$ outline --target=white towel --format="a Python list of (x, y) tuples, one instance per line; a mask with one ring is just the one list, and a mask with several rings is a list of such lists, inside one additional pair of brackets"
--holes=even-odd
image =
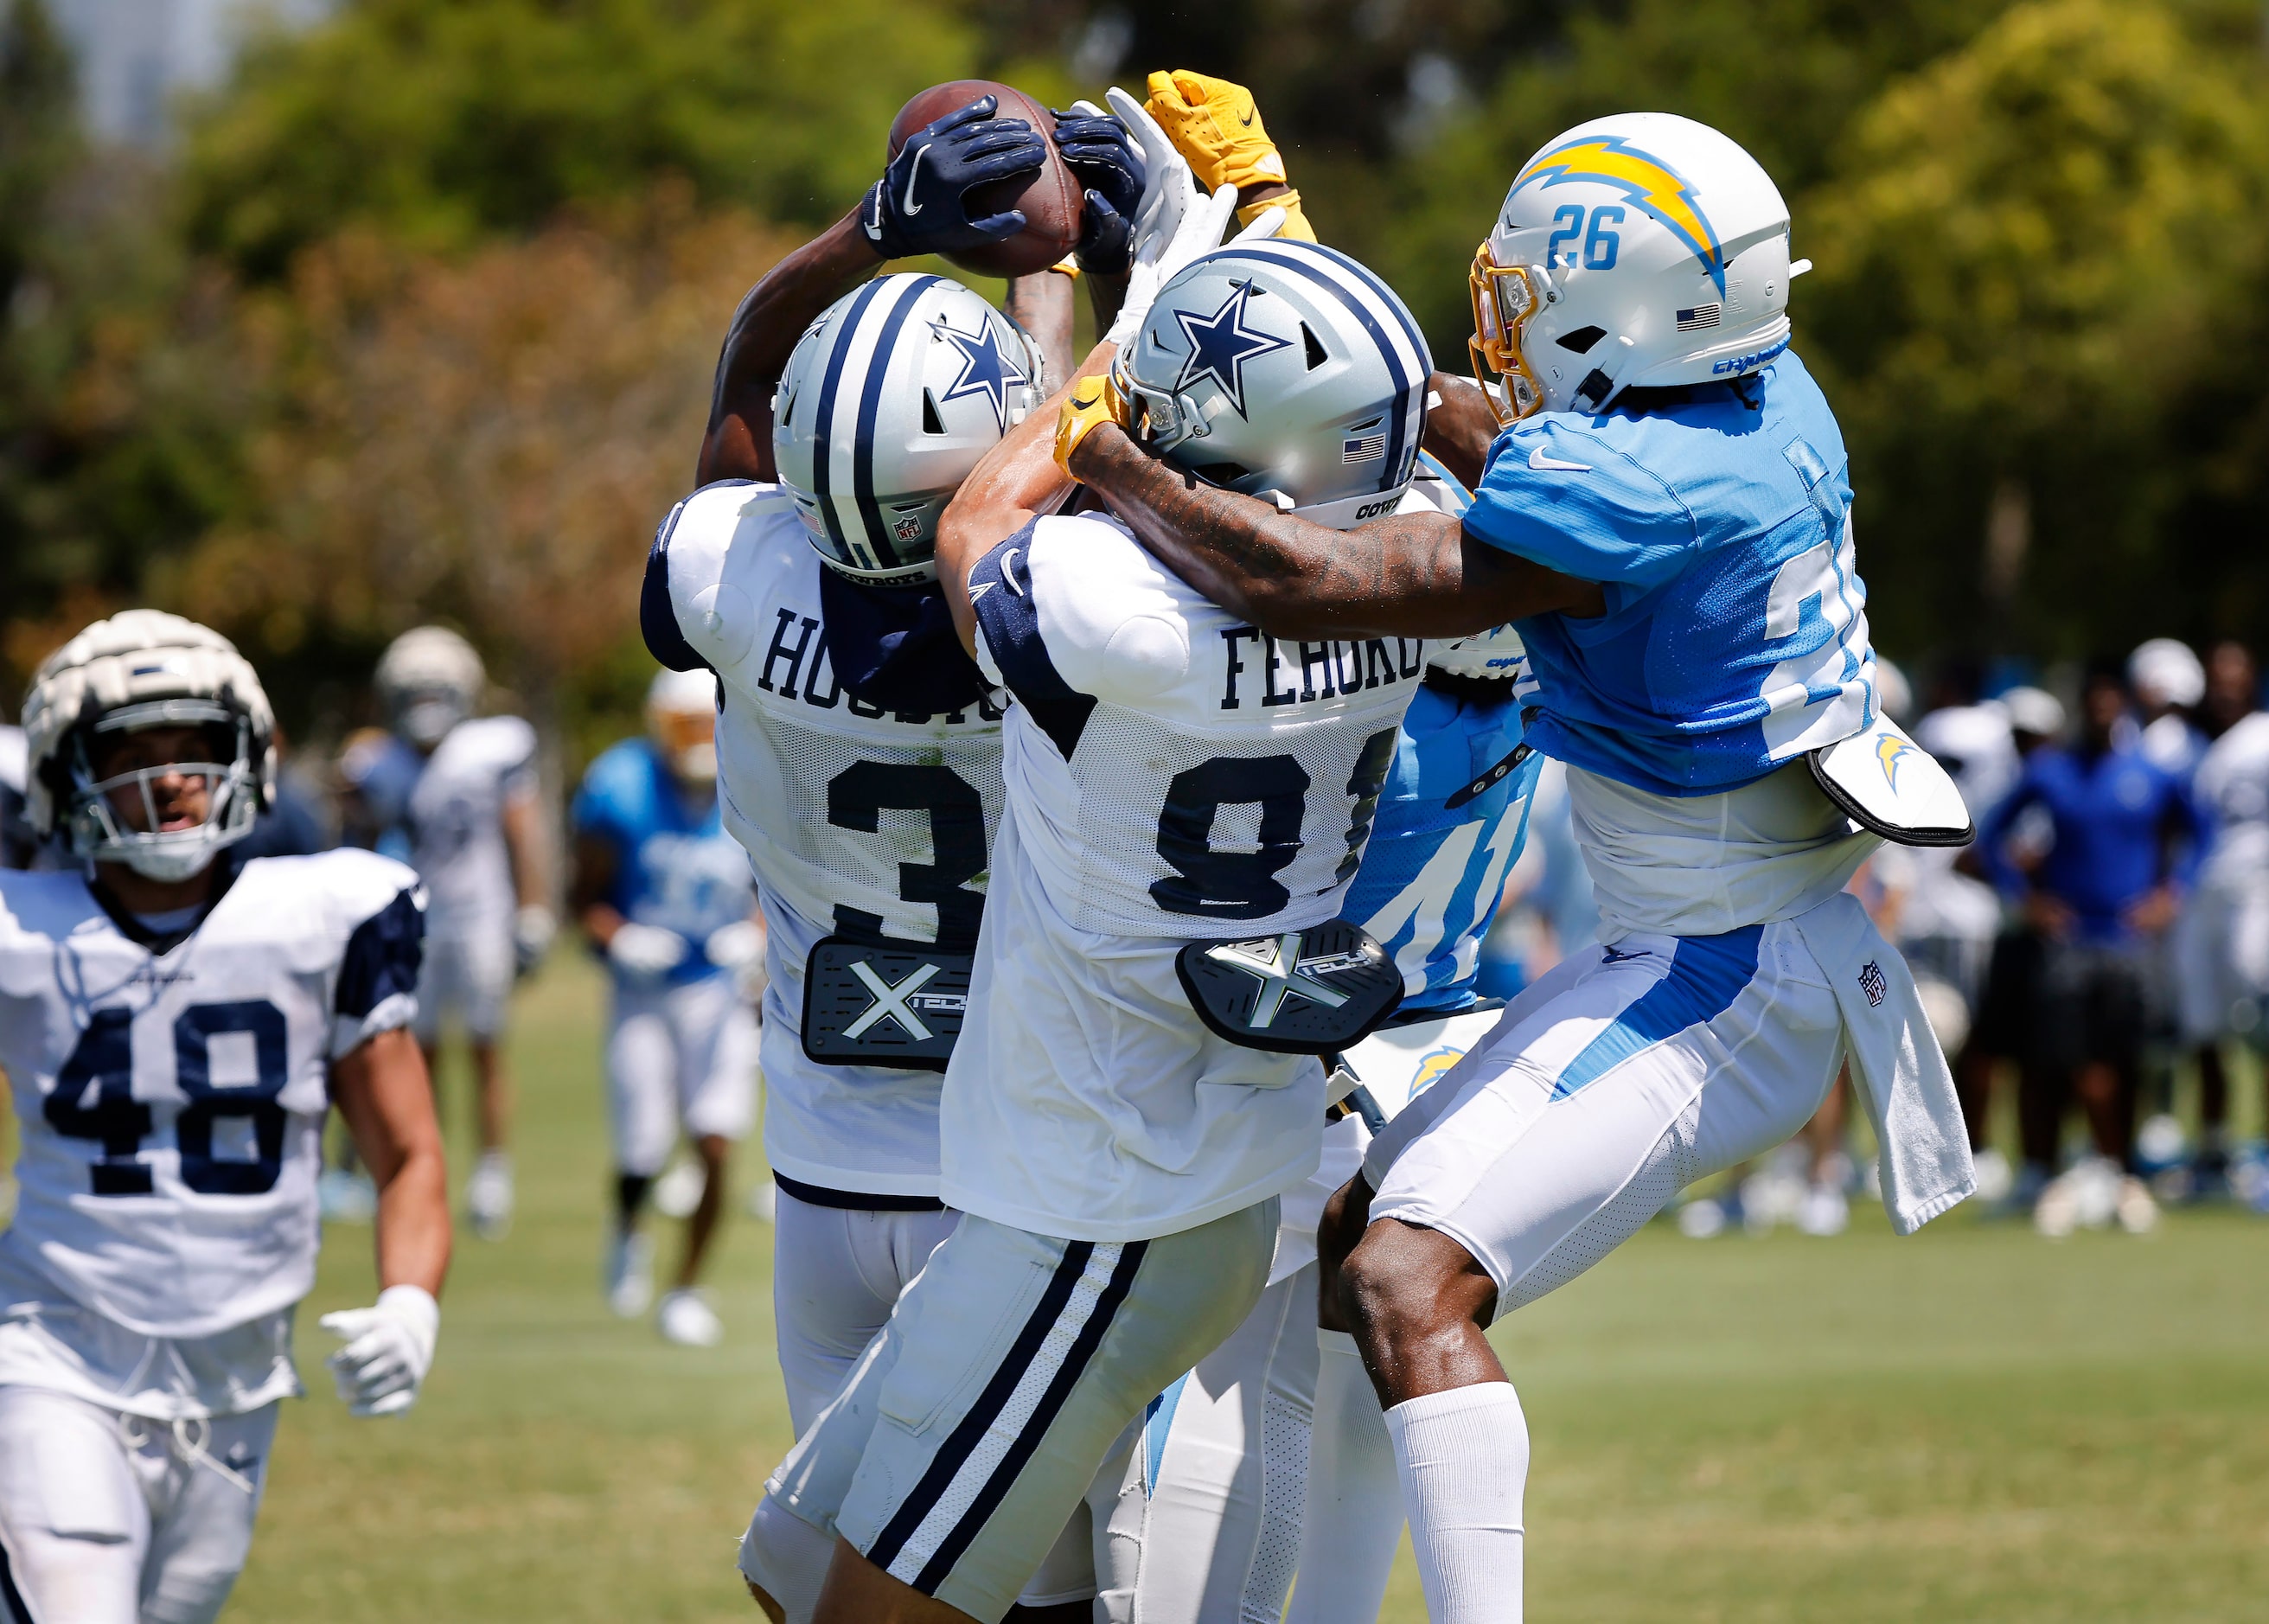
[(1846, 893), (1812, 909), (1792, 921), (1836, 991), (1852, 1076), (1867, 1106), (1879, 1142), (1882, 1200), (1896, 1232), (1906, 1236), (1964, 1200), (1977, 1189), (1966, 1124), (1946, 1059), (1921, 1007), (1913, 978), (1902, 956), (1880, 934), (1856, 899)]

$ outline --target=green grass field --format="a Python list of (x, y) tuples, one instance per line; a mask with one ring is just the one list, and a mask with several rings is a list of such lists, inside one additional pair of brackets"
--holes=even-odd
[[(2243, 1620), (2269, 1614), (2269, 1224), (2228, 1213), (2177, 1216), (2150, 1239), (2092, 1234), (2059, 1245), (1959, 1214), (1903, 1242), (1868, 1212), (1843, 1239), (1689, 1242), (1658, 1224), (1590, 1275), (1523, 1313), (1498, 1336), (1531, 1420), (1529, 1616), (1539, 1620)], [(741, 1217), (726, 1238), (715, 1284), (733, 1340), (715, 1352), (683, 1351), (605, 1315), (595, 1288), (605, 1165), (595, 1042), (603, 995), (592, 971), (564, 963), (529, 990), (520, 1009), (521, 1214), (503, 1244), (460, 1243), (435, 1373), (418, 1411), (403, 1422), (353, 1422), (331, 1396), (315, 1315), (369, 1297), (369, 1231), (335, 1229), (300, 1329), (310, 1402), (287, 1406), (255, 1554), (227, 1617), (239, 1621), (749, 1620), (733, 1567), (735, 1543), (761, 1480), (788, 1441), (770, 1344), (768, 1229)], [(1423, 1617), (1406, 1552), (1386, 1617)], [(462, 1142), (464, 1096), (451, 1089), (452, 1142)]]

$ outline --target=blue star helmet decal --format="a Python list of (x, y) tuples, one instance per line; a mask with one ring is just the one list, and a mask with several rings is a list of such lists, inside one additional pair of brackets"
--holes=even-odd
[(1026, 385), (1031, 380), (1000, 348), (997, 331), (990, 322), (980, 323), (977, 335), (964, 334), (942, 320), (933, 326), (935, 336), (952, 343), (958, 352), (961, 370), (940, 403), (946, 403), (971, 395), (985, 395), (992, 407), (999, 428), (1005, 433), (1007, 426), (1007, 396), (1011, 388)]
[(1249, 282), (1236, 284), (1229, 299), (1209, 317), (1178, 308), (1172, 313), (1191, 348), (1173, 386), (1174, 394), (1181, 395), (1201, 378), (1211, 376), (1241, 417), (1245, 417), (1242, 369), (1246, 361), (1290, 346), (1290, 341), (1243, 325), (1245, 307), (1255, 289)]

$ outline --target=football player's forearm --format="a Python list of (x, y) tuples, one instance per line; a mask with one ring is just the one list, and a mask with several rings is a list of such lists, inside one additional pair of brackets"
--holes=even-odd
[(1342, 533), (1275, 510), (1260, 500), (1202, 484), (1146, 453), (1123, 432), (1106, 426), (1090, 433), (1073, 455), (1075, 469), (1136, 532), (1147, 547), (1211, 601), (1280, 639), (1393, 635), (1438, 638), (1467, 635), (1597, 590), (1525, 565), (1539, 579), (1514, 581), (1520, 563), (1466, 539), (1456, 520), (1436, 512), (1394, 517)]
[(1061, 397), (1073, 382), (1107, 370), (1117, 350), (1113, 344), (1098, 344), (1059, 389), (990, 449), (966, 477), (941, 517), (935, 550), (939, 577), (963, 645), (974, 653), (975, 618), (965, 590), (969, 572), (987, 552), (1061, 499), (1071, 483), (1053, 461), (1053, 445)]
[(1003, 304), (1007, 314), (1033, 339), (1044, 357), (1049, 382), (1057, 384), (1068, 377), (1075, 363), (1073, 345), (1076, 292), (1073, 278), (1051, 269), (1010, 280)]
[(1481, 389), (1472, 380), (1437, 372), (1429, 378), (1429, 389), (1438, 395), (1440, 403), (1429, 410), (1423, 447), (1470, 490), (1478, 488), (1489, 449), (1501, 429)]
[(856, 208), (832, 227), (775, 265), (744, 296), (732, 320), (718, 363), (710, 416), (697, 467), (697, 484), (730, 477), (771, 481), (775, 476), (771, 439), (772, 391), (798, 339), (810, 321), (833, 302), (874, 274), (880, 262), (876, 251), (860, 228)]
[(375, 1035), (335, 1064), (331, 1091), (357, 1148), (380, 1189), (375, 1236), (380, 1286), (417, 1285), (438, 1296), (449, 1261), (451, 1238), (443, 1149), (422, 1052), (410, 1030), (403, 1026)]
[(537, 797), (531, 794), (507, 800), (502, 808), (501, 821), (515, 878), (518, 904), (521, 907), (548, 905), (549, 897)]

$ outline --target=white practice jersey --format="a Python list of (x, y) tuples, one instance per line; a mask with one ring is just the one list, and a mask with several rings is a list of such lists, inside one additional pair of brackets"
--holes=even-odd
[(1190, 1008), (1173, 967), (1181, 943), (1295, 930), (1334, 917), (1360, 861), (1402, 715), (1423, 671), (1423, 645), (1411, 639), (1282, 645), (1207, 602), (1146, 552), (1116, 518), (1095, 513), (1042, 518), (994, 550), (972, 572), (980, 666), (1014, 695), (1003, 741), (1009, 809), (996, 851), (992, 899), (972, 978), (970, 1016), (948, 1074), (943, 1127), (944, 1196), (950, 1204), (1040, 1233), (1085, 1239), (1138, 1239), (1186, 1229), (1292, 1187), (1315, 1170), (1322, 1124), (1322, 1073), (1315, 1059), (1238, 1048), (1210, 1034)]
[(534, 792), (536, 736), (529, 723), (515, 716), (470, 719), (453, 727), (433, 751), (410, 794), (407, 812), (412, 843), (410, 860), (428, 891), (431, 926), (436, 935), (459, 935), (508, 928), (517, 907), (517, 891), (502, 826), (506, 802)]
[(315, 1187), (331, 1061), (412, 1015), (422, 921), (417, 877), (400, 864), (369, 853), (344, 851), (248, 862), (193, 933), (159, 953), (111, 917), (78, 873), (0, 874), (0, 1063), (9, 1074), (21, 1139), (17, 1213), (2, 1246), (89, 1310), (144, 1336), (199, 1339), (289, 1307), (313, 1287), (318, 1235)]
[(761, 1055), (766, 1086), (765, 1147), (772, 1165), (792, 1178), (832, 1189), (910, 1197), (937, 1194), (938, 1072), (817, 1063), (803, 1053), (801, 1033), (805, 963), (815, 943), (831, 934), (971, 949), (978, 937), (1001, 804), (1001, 708), (989, 694), (965, 709), (936, 713), (888, 712), (854, 699), (838, 683), (831, 662), (819, 563), (787, 493), (776, 484), (735, 481), (709, 485), (678, 505), (658, 539), (679, 635), (721, 677), (723, 698), (717, 738), (725, 827), (750, 853), (768, 928), (768, 968)]
[(2212, 842), (2201, 877), (2206, 882), (2232, 887), (2259, 882), (2269, 871), (2269, 712), (2255, 712), (2243, 718), (2212, 742), (2199, 763), (2193, 781), (2194, 794), (2211, 823)]

